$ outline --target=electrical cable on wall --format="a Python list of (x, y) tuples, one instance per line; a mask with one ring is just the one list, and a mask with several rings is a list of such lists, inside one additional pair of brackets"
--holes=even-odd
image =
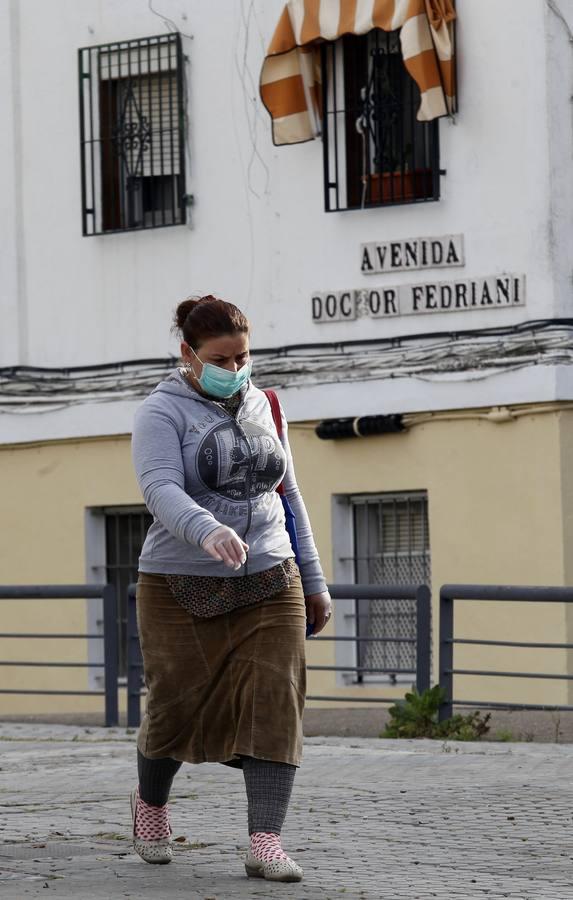
[(556, 0), (546, 0), (548, 8), (561, 20), (567, 30), (570, 42), (573, 43), (573, 28), (571, 27), (564, 14), (555, 1)]
[[(456, 335), (430, 335), (391, 339), (252, 350), (254, 378), (257, 386), (282, 388), (414, 378), (426, 382), (470, 382), (534, 366), (573, 365), (573, 320), (554, 322), (548, 320), (510, 328), (493, 329)], [(0, 370), (0, 412), (25, 414), (51, 411), (81, 404), (140, 400), (178, 364), (174, 356), (160, 359), (139, 360), (64, 369), (44, 369), (36, 367), (8, 367)]]
[[(263, 198), (253, 185), (253, 168), (256, 161), (262, 166), (265, 178), (262, 194), (266, 197), (269, 193), (270, 173), (269, 168), (258, 147), (258, 125), (261, 121), (267, 135), (269, 126), (263, 115), (258, 96), (257, 82), (248, 64), (249, 48), (251, 32), (251, 20), (255, 23), (261, 44), (261, 51), (264, 55), (264, 46), (262, 34), (256, 13), (255, 0), (250, 0), (248, 10), (245, 10), (245, 0), (241, 0), (236, 12), (237, 20), (234, 36), (234, 50), (233, 62), (242, 93), (242, 99), (249, 141), (251, 145), (248, 160), (245, 160), (235, 108), (235, 104), (231, 97), (231, 118), (245, 195), (245, 208), (248, 228), (249, 258), (248, 283), (246, 293), (241, 305), (247, 312), (252, 298), (256, 264), (256, 249), (252, 203), (252, 197), (261, 202)], [(234, 84), (236, 79), (230, 78), (230, 85)]]
[(156, 10), (153, 5), (153, 0), (148, 0), (148, 7), (150, 12), (162, 20), (167, 30), (173, 33), (178, 33), (187, 38), (193, 39), (193, 35), (183, 32), (174, 21)]
[[(251, 30), (251, 22), (255, 24), (261, 46), (261, 56), (265, 53), (264, 39), (256, 9), (256, 0), (240, 0), (239, 14), (240, 18), (234, 41), (234, 64), (242, 90), (243, 104), (249, 139), (251, 146), (248, 161), (243, 158), (233, 103), (231, 103), (231, 111), (233, 127), (246, 193), (246, 209), (249, 233), (249, 272), (246, 296), (242, 304), (247, 311), (252, 295), (256, 263), (254, 225), (251, 204), (250, 193), (258, 200), (263, 198), (253, 185), (253, 169), (256, 162), (260, 164), (264, 173), (264, 181), (263, 196), (269, 196), (270, 170), (258, 146), (258, 124), (262, 123), (265, 133), (268, 134), (269, 126), (262, 110), (258, 95), (258, 83), (248, 63), (248, 55)], [(185, 148), (188, 172), (192, 170), (189, 141), (190, 129), (189, 115), (188, 78), (183, 79), (184, 85), (184, 115), (186, 135)], [(158, 11), (154, 6), (154, 0), (148, 0), (148, 10), (161, 20), (168, 31), (193, 39), (193, 35), (182, 31), (173, 19)], [(194, 224), (189, 214), (187, 225), (191, 230)], [(245, 1), (249, 4), (246, 10)]]
[[(182, 80), (183, 88), (183, 115), (185, 131), (184, 150), (187, 166), (187, 173), (191, 173), (192, 163), (190, 152), (190, 144), (189, 137), (190, 133), (189, 106), (189, 85), (186, 71)], [(148, 0), (148, 8), (151, 13), (161, 19), (169, 33), (177, 33), (186, 38), (193, 41), (193, 35), (185, 32), (180, 29), (174, 21), (156, 10), (153, 6), (152, 0)], [(186, 226), (193, 231), (193, 222), (190, 214), (188, 211)], [(188, 208), (193, 202), (193, 195), (185, 193), (185, 196)], [(186, 67), (190, 58), (184, 54), (184, 62)]]
[[(245, 12), (244, 0), (241, 0), (240, 9), (244, 35), (240, 65), (238, 55), (240, 47), (239, 35), (237, 35), (235, 57), (235, 64), (237, 72), (243, 91), (243, 101), (251, 145), (251, 151), (247, 171), (247, 181), (250, 191), (260, 200), (260, 195), (252, 185), (252, 168), (257, 159), (262, 166), (265, 174), (264, 196), (269, 193), (270, 171), (259, 149), (257, 128), (259, 121), (265, 122), (258, 97), (258, 84), (248, 64), (248, 56), (250, 37), (250, 28), (251, 16), (256, 22), (255, 5), (255, 0), (250, 0), (248, 12)], [(254, 113), (252, 123), (250, 113), (251, 107)]]

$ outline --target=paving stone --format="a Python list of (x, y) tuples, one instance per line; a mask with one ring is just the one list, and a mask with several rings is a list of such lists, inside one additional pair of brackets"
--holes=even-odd
[(166, 867), (147, 866), (131, 851), (128, 795), (136, 772), (135, 735), (131, 730), (0, 722), (0, 897), (17, 900), (30, 897), (79, 898), (188, 898), (192, 900), (227, 900), (283, 896), (324, 900), (462, 900), (573, 900), (573, 745), (485, 743), (476, 744), (344, 738), (308, 738), (284, 834), (284, 844), (306, 871), (301, 885), (274, 885), (245, 878), (242, 859), (247, 846), (246, 801), (241, 772), (217, 765), (183, 766), (175, 780), (172, 802), (173, 834), (187, 839), (176, 846), (174, 863)]

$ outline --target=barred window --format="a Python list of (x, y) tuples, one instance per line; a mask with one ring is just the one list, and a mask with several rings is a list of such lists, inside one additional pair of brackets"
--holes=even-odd
[(420, 102), (419, 88), (404, 66), (398, 31), (388, 32), (375, 29), (364, 36), (348, 35), (334, 42), (326, 42), (322, 48), (322, 88), (325, 209), (335, 211), (439, 200), (439, 122), (418, 122), (416, 117)]
[[(427, 495), (423, 492), (358, 496), (351, 498), (354, 532), (354, 561), (356, 582), (362, 584), (430, 584), (430, 554)], [(408, 599), (387, 600), (381, 599), (373, 601), (356, 601), (356, 634), (363, 637), (401, 638), (416, 639), (416, 601)], [(416, 644), (397, 641), (381, 642), (357, 642), (357, 665), (364, 668), (405, 669), (416, 670)], [(357, 681), (366, 681), (368, 676), (359, 676)]]
[(181, 39), (180, 34), (170, 34), (79, 49), (81, 170), (82, 184), (82, 227), (84, 236), (185, 224), (186, 218), (185, 173), (185, 101)]
[(105, 556), (106, 582), (115, 586), (118, 600), (118, 668), (119, 676), (125, 676), (127, 671), (127, 586), (137, 581), (139, 558), (146, 534), (152, 522), (152, 518), (145, 506), (137, 507), (109, 507), (102, 510), (105, 520)]

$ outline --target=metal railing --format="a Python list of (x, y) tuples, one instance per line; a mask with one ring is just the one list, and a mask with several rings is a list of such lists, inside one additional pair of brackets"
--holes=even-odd
[[(307, 664), (307, 671), (354, 672), (358, 674), (406, 674), (414, 676), (419, 693), (430, 687), (431, 617), (431, 596), (429, 588), (425, 585), (377, 585), (333, 584), (328, 587), (333, 600), (367, 601), (411, 599), (416, 601), (416, 637), (409, 638), (388, 636), (355, 636), (319, 635), (312, 639), (315, 642), (328, 641), (361, 643), (366, 642), (414, 644), (416, 648), (416, 667), (412, 669), (385, 668), (344, 665), (340, 666), (319, 665)], [(362, 698), (346, 695), (308, 695), (306, 700), (335, 702), (395, 703), (397, 698), (369, 697)]]
[[(539, 587), (484, 585), (444, 585), (440, 593), (439, 682), (446, 692), (439, 713), (440, 722), (450, 717), (455, 706), (490, 709), (573, 711), (572, 705), (464, 700), (454, 697), (454, 676), (478, 676), (573, 681), (573, 675), (552, 673), (454, 668), (454, 645), (468, 645), (519, 648), (573, 650), (573, 643), (557, 643), (530, 641), (494, 640), (454, 636), (454, 603), (466, 601), (540, 603), (573, 603), (573, 587)], [(105, 697), (105, 725), (118, 725), (118, 672), (117, 595), (113, 585), (34, 585), (0, 586), (0, 600), (35, 599), (47, 600), (103, 598), (103, 633), (41, 632), (2, 632), (0, 639), (95, 639), (104, 641), (104, 662), (84, 662), (20, 660), (0, 660), (0, 666), (105, 669), (105, 686), (103, 690), (69, 690), (0, 688), (0, 694), (8, 695), (101, 696)], [(431, 619), (431, 594), (426, 585), (338, 585), (328, 587), (335, 601), (364, 601), (410, 599), (416, 600), (416, 637), (318, 635), (312, 641), (407, 643), (416, 645), (416, 668), (400, 669), (399, 673), (412, 675), (419, 693), (430, 687)], [(127, 724), (131, 727), (140, 725), (143, 666), (137, 626), (135, 584), (130, 584), (127, 597)], [(397, 698), (363, 697), (346, 693), (338, 695), (308, 695), (308, 701), (385, 704), (395, 703)], [(320, 665), (310, 663), (308, 670), (367, 674), (396, 672), (396, 668), (375, 668), (347, 665)]]
[[(400, 669), (400, 674), (411, 674), (415, 678), (417, 690), (421, 692), (430, 687), (431, 609), (431, 596), (429, 588), (424, 585), (350, 585), (329, 585), (330, 596), (336, 600), (362, 600), (369, 601), (389, 599), (412, 599), (416, 601), (417, 616), (416, 621), (417, 634), (414, 638), (343, 636), (317, 636), (311, 641), (351, 641), (357, 643), (366, 641), (411, 643), (416, 645), (416, 669)], [(128, 587), (127, 640), (127, 721), (129, 727), (137, 727), (140, 723), (140, 700), (142, 693), (142, 679), (143, 665), (137, 630), (135, 584)], [(395, 703), (397, 698), (361, 697), (346, 694), (335, 696), (308, 695), (306, 700), (336, 702)], [(357, 666), (310, 665), (306, 667), (310, 671), (330, 671), (370, 673), (395, 673), (397, 669), (373, 669)]]
[(70, 668), (103, 668), (105, 675), (105, 685), (103, 690), (65, 690), (0, 688), (0, 694), (15, 695), (103, 696), (105, 700), (105, 725), (109, 727), (118, 725), (118, 653), (117, 630), (117, 598), (114, 586), (105, 584), (95, 585), (32, 585), (0, 586), (0, 600), (15, 600), (34, 599), (47, 600), (103, 598), (103, 634), (69, 633), (10, 632), (0, 633), (0, 639), (98, 639), (104, 641), (104, 661), (100, 663), (83, 662), (22, 660), (0, 660), (0, 666)]
[(127, 727), (138, 727), (141, 720), (141, 695), (143, 683), (143, 662), (141, 652), (137, 625), (136, 602), (136, 584), (131, 583), (128, 587), (127, 611)]
[(445, 698), (439, 710), (439, 720), (442, 721), (452, 716), (454, 706), (494, 709), (573, 711), (573, 706), (567, 705), (533, 704), (526, 703), (459, 700), (454, 697), (453, 682), (454, 675), (544, 679), (572, 681), (573, 675), (545, 673), (502, 671), (454, 668), (453, 657), (454, 645), (471, 645), (547, 649), (573, 649), (573, 644), (563, 643), (533, 642), (456, 638), (454, 634), (454, 601), (496, 601), (530, 603), (573, 603), (573, 588), (563, 587), (530, 587), (491, 585), (460, 585), (450, 584), (443, 586), (440, 592), (440, 622), (439, 683), (445, 691)]

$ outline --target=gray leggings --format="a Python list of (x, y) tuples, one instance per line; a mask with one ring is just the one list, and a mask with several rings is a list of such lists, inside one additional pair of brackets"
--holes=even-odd
[[(249, 834), (256, 832), (269, 832), (280, 834), (287, 812), (295, 776), (296, 769), (293, 765), (243, 756), (242, 761), (248, 804), (248, 820)], [(167, 803), (174, 777), (182, 763), (171, 758), (147, 759), (137, 750), (140, 797), (150, 805), (161, 806)]]

